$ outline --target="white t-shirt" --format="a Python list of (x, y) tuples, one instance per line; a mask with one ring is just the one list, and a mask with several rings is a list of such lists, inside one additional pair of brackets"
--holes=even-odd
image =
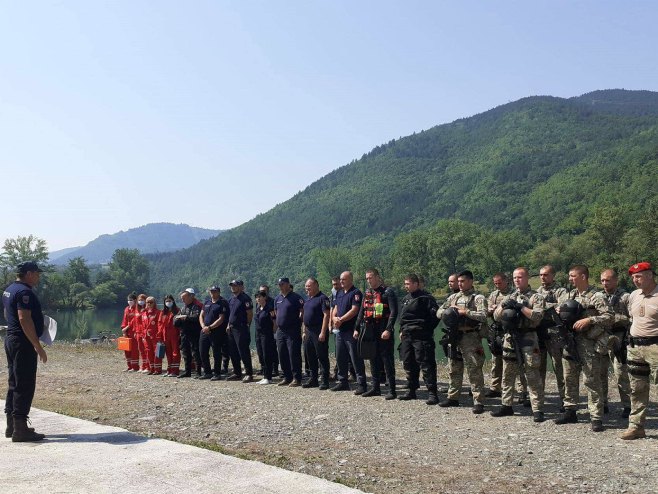
[(646, 295), (639, 288), (631, 293), (628, 302), (628, 308), (632, 323), (630, 330), (631, 336), (643, 338), (654, 337), (658, 337), (658, 285), (650, 294)]

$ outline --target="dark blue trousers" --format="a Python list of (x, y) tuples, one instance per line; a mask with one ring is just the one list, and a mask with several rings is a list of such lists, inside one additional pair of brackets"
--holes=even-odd
[(364, 360), (358, 355), (357, 342), (353, 337), (353, 329), (348, 330), (341, 330), (336, 336), (336, 355), (338, 366), (338, 380), (343, 383), (347, 383), (348, 377), (348, 362), (351, 361), (356, 373), (357, 383), (364, 386), (366, 385), (365, 368)]
[(35, 391), (38, 355), (27, 338), (22, 335), (11, 335), (6, 337), (4, 343), (8, 367), (8, 386), (5, 404), (5, 413), (18, 418), (27, 418), (30, 410)]
[(252, 376), (253, 374), (252, 362), (250, 348), (251, 337), (249, 327), (232, 327), (230, 331), (230, 336), (229, 341), (232, 364), (236, 375), (242, 375), (240, 361), (244, 364), (245, 375)]
[(302, 376), (302, 370), (301, 347), (302, 341), (300, 332), (301, 328), (286, 329), (278, 328), (276, 334), (276, 340), (279, 357), (279, 361), (285, 380), (288, 381), (294, 379), (301, 382)]
[(320, 370), (322, 375), (322, 382), (327, 384), (329, 380), (330, 366), (329, 368), (328, 343), (329, 333), (324, 342), (319, 341), (320, 330), (307, 329), (307, 336), (304, 345), (308, 359), (311, 376), (311, 380), (318, 380), (318, 370)]

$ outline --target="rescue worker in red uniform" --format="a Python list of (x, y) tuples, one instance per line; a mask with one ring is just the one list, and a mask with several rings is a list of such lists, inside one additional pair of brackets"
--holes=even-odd
[(139, 357), (141, 363), (139, 372), (146, 373), (150, 371), (144, 339), (144, 330), (142, 323), (141, 313), (146, 309), (146, 300), (147, 296), (144, 294), (140, 294), (137, 299), (137, 316), (133, 320), (134, 324), (133, 333), (137, 341)]
[(139, 371), (139, 352), (137, 339), (135, 334), (134, 321), (138, 315), (137, 304), (136, 305), (137, 294), (133, 292), (128, 296), (127, 307), (125, 308), (121, 325), (123, 336), (131, 340), (131, 351), (124, 351), (125, 355), (127, 367), (124, 372), (132, 372)]
[(389, 389), (386, 399), (390, 400), (396, 398), (396, 390), (394, 352), (394, 326), (398, 312), (398, 302), (394, 291), (383, 284), (381, 277), (377, 269), (366, 270), (366, 280), (370, 287), (366, 290), (358, 316), (355, 328), (355, 333), (363, 338), (363, 341), (369, 340), (373, 347), (373, 351), (370, 360), (373, 387), (361, 395), (365, 397), (381, 395), (380, 383), (382, 365), (384, 369)]
[(146, 309), (141, 313), (141, 317), (143, 332), (143, 338), (146, 349), (149, 370), (147, 374), (151, 375), (155, 374), (158, 375), (162, 374), (162, 359), (156, 357), (155, 351), (155, 347), (158, 341), (158, 335), (160, 327), (160, 311), (157, 307), (155, 298), (151, 296), (146, 299)]
[(167, 361), (167, 371), (163, 376), (170, 377), (177, 377), (179, 374), (180, 362), (181, 358), (180, 351), (180, 329), (174, 325), (174, 318), (180, 311), (175, 302), (173, 295), (167, 295), (164, 299), (164, 307), (161, 312), (160, 317), (160, 334), (165, 344), (165, 349)]

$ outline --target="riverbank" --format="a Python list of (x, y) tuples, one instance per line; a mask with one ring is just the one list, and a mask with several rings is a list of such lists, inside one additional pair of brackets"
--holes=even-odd
[[(472, 414), (469, 406), (446, 409), (426, 406), (422, 400), (408, 402), (386, 401), (381, 397), (363, 398), (347, 393), (250, 384), (175, 379), (120, 372), (124, 367), (123, 354), (106, 345), (56, 345), (48, 349), (49, 362), (39, 367), (38, 385), (34, 405), (40, 408), (119, 427), (150, 437), (159, 437), (195, 445), (305, 473), (376, 493), (473, 492), (658, 492), (658, 479), (655, 474), (656, 439), (658, 435), (655, 405), (651, 407), (648, 440), (624, 442), (617, 438), (627, 422), (619, 418), (620, 408), (615, 388), (611, 383), (611, 413), (606, 418), (607, 431), (597, 434), (590, 432), (585, 409), (579, 412), (581, 423), (558, 427), (549, 420), (539, 425), (532, 422), (528, 409), (515, 406), (518, 416), (498, 419)], [(552, 419), (557, 413), (555, 383), (549, 378), (547, 415)], [(1, 358), (0, 392), (7, 392), (4, 354)], [(440, 366), (440, 382), (446, 382), (446, 367)], [(487, 411), (500, 403), (498, 399), (486, 402)], [(470, 399), (464, 391), (461, 403), (470, 406)], [(656, 399), (655, 386), (651, 398)]]

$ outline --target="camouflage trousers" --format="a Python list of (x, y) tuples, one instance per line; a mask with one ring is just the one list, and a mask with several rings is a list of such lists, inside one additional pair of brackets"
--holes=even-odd
[[(525, 375), (530, 400), (533, 411), (538, 412), (543, 411), (544, 399), (544, 388), (540, 373), (541, 359), (537, 334), (534, 330), (520, 334), (519, 338), (521, 347), (520, 349), (523, 359), (523, 368)], [(501, 403), (506, 406), (512, 406), (514, 395), (514, 385), (520, 370), (518, 365), (512, 335), (506, 334), (503, 345), (503, 374), (502, 397)]]
[(658, 343), (653, 345), (628, 347), (628, 367), (630, 376), (631, 400), (631, 412), (629, 418), (629, 428), (639, 428), (644, 427), (646, 420), (646, 414), (649, 401), (650, 386), (652, 379), (652, 370), (658, 369)]
[[(502, 391), (503, 366), (503, 356), (496, 356), (492, 355), (491, 374), (491, 381), (490, 386), (491, 390)], [(523, 395), (527, 393), (527, 383), (525, 374), (522, 370), (518, 376), (519, 378), (516, 382), (516, 394)]]
[(561, 399), (564, 403), (565, 389), (564, 372), (562, 360), (562, 349), (555, 337), (551, 337), (545, 341), (545, 348), (541, 350), (541, 361), (540, 370), (543, 386), (545, 388), (548, 358), (550, 358), (556, 378), (557, 388)]
[(614, 351), (610, 350), (608, 354), (602, 356), (601, 380), (602, 384), (602, 395), (605, 403), (608, 403), (608, 377), (610, 365), (612, 363), (613, 368), (621, 403), (624, 408), (630, 408), (631, 404), (630, 397), (630, 379), (627, 365), (622, 363), (616, 356)]
[(474, 404), (483, 404), (483, 393), (484, 383), (483, 366), (485, 359), (485, 355), (481, 337), (478, 331), (469, 332), (464, 334), (458, 346), (463, 356), (463, 361), (449, 359), (449, 372), (450, 378), (448, 394), (447, 395), (448, 399), (459, 400), (460, 395), (463, 382), (464, 366), (466, 367), (473, 396), (473, 400)]
[(579, 402), (579, 394), (580, 374), (583, 373), (583, 382), (587, 390), (588, 398), (588, 408), (590, 415), (590, 420), (602, 420), (604, 404), (602, 393), (601, 376), (602, 354), (596, 351), (597, 342), (577, 334), (576, 339), (577, 347), (581, 363), (563, 357), (563, 362), (565, 386), (564, 408), (570, 410), (576, 410)]

